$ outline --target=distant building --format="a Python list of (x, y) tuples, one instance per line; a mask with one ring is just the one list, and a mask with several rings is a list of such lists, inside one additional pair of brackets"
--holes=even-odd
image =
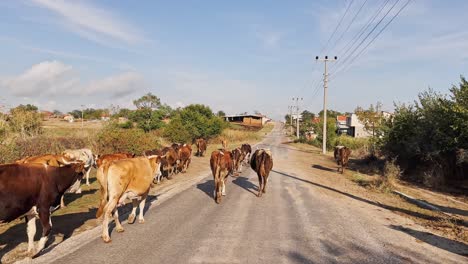
[(66, 114), (65, 116), (64, 114), (63, 120), (70, 122), (74, 122), (74, 117), (72, 115), (68, 114)]
[(225, 120), (229, 122), (238, 124), (246, 126), (261, 127), (263, 127), (266, 123), (271, 121), (271, 119), (263, 115), (251, 115), (248, 114), (244, 115), (229, 115), (224, 117)]
[(360, 122), (358, 116), (354, 113), (347, 117), (346, 125), (348, 126), (347, 134), (353, 137), (359, 138), (372, 136), (371, 132), (366, 131), (365, 128), (364, 124)]
[(349, 128), (350, 128), (347, 124), (347, 116), (343, 115), (340, 115), (336, 117), (336, 121), (337, 133), (341, 135), (342, 134), (348, 134)]
[(47, 111), (43, 110), (45, 111), (41, 111), (40, 113), (43, 120), (49, 120), (50, 118), (54, 118), (55, 116), (53, 112)]

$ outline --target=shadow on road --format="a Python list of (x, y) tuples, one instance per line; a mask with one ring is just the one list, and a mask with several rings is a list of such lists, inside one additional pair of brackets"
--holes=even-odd
[(197, 189), (201, 190), (203, 192), (211, 198), (213, 198), (214, 182), (214, 180), (208, 180), (202, 183), (197, 184)]
[(318, 169), (330, 172), (334, 172), (338, 171), (327, 167), (326, 167), (319, 165), (316, 164), (312, 165), (312, 168)]
[(468, 257), (468, 245), (457, 241), (455, 241), (442, 237), (426, 232), (424, 232), (401, 226), (393, 225), (388, 226), (392, 229), (400, 231), (412, 236), (419, 240), (434, 246), (456, 254)]
[(257, 185), (254, 184), (247, 179), (249, 178), (243, 177), (237, 177), (236, 179), (232, 181), (235, 184), (256, 196), (258, 194), (254, 192), (254, 191), (258, 192), (258, 188)]

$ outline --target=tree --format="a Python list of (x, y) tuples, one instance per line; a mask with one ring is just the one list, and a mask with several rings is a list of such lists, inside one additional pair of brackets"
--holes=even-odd
[(312, 121), (315, 116), (315, 114), (307, 110), (305, 110), (301, 113), (302, 117), (302, 120), (305, 121)]
[(225, 117), (226, 115), (224, 111), (220, 110), (217, 112), (217, 116), (220, 117)]
[(118, 117), (122, 117), (129, 118), (132, 112), (133, 111), (127, 108), (121, 108), (117, 114), (115, 115)]
[(17, 110), (21, 109), (27, 111), (32, 111), (36, 112), (38, 109), (38, 107), (34, 105), (28, 104), (25, 105), (21, 104), (16, 107)]
[(152, 109), (157, 109), (162, 106), (159, 98), (151, 93), (147, 93), (138, 99), (134, 100), (133, 103), (137, 109), (145, 109), (143, 108)]
[(58, 110), (53, 110), (53, 114), (56, 116), (60, 116), (64, 114), (60, 111)]
[[(334, 119), (328, 118), (327, 121), (327, 132), (326, 130), (327, 136), (327, 140), (326, 145), (327, 149), (329, 149), (333, 148), (336, 140), (337, 135), (336, 132), (336, 123)], [(317, 134), (317, 139), (319, 142), (323, 142), (323, 122), (318, 122), (318, 123), (313, 124), (314, 130)]]
[(359, 106), (356, 108), (355, 112), (358, 117), (359, 121), (364, 125), (364, 129), (370, 133), (372, 134), (372, 138), (374, 138), (381, 135), (381, 129), (383, 120), (382, 111), (381, 113), (382, 105), (379, 101), (374, 108), (373, 104), (371, 104), (369, 108), (365, 109)]
[[(335, 118), (340, 115), (343, 115), (343, 113), (330, 109), (328, 110), (327, 111), (327, 118)], [(318, 115), (321, 117), (323, 117), (323, 110), (321, 110)]]
[(37, 107), (32, 107), (29, 104), (25, 106), (21, 105), (10, 110), (11, 114), (9, 121), (9, 126), (12, 130), (12, 131), (20, 133), (20, 134), (23, 139), (29, 136), (34, 136), (40, 134), (42, 131), (42, 126), (41, 128), (42, 120), (41, 115), (37, 111)]
[(154, 111), (148, 108), (144, 108), (142, 109), (138, 109), (130, 113), (129, 118), (131, 121), (136, 123), (138, 128), (142, 129), (146, 132), (157, 129), (161, 128), (164, 124), (162, 121), (163, 115), (160, 111)]
[(68, 113), (69, 114), (73, 116), (73, 117), (77, 119), (80, 118), (81, 118), (82, 114), (82, 111), (80, 110), (74, 110)]

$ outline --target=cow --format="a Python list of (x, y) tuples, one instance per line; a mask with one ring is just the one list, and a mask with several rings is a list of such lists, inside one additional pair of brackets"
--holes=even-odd
[(257, 173), (259, 181), (259, 186), (258, 197), (262, 197), (262, 193), (266, 193), (266, 185), (268, 181), (269, 174), (273, 166), (273, 161), (271, 151), (267, 149), (257, 149), (252, 155), (250, 164), (252, 169)]
[(95, 157), (90, 149), (84, 148), (82, 149), (70, 150), (66, 150), (62, 152), (63, 153), (61, 154), (70, 159), (77, 160), (84, 162), (84, 164), (86, 171), (86, 185), (90, 186), (89, 179), (89, 175), (91, 168), (96, 166), (95, 163)]
[(152, 156), (156, 155), (161, 157), (161, 162), (160, 171), (156, 176), (156, 180), (157, 180), (156, 184), (159, 184), (164, 173), (168, 172), (167, 171), (168, 165), (169, 167), (166, 157), (161, 150), (155, 149), (151, 150), (148, 150), (143, 152), (143, 155), (146, 157)]
[(219, 204), (223, 195), (224, 197), (226, 194), (225, 186), (228, 175), (233, 173), (233, 168), (232, 155), (230, 151), (220, 150), (216, 150), (212, 152), (210, 159), (210, 165), (214, 180), (214, 189), (213, 193), (215, 201)]
[(178, 166), (180, 162), (178, 152), (175, 151), (174, 148), (170, 147), (165, 147), (160, 151), (162, 151), (162, 155), (165, 156), (165, 163), (163, 167), (163, 171), (167, 174), (168, 179), (172, 179), (172, 175), (178, 173)]
[(37, 163), (56, 167), (60, 167), (72, 163), (74, 160), (68, 158), (62, 155), (58, 155), (46, 154), (44, 155), (28, 157), (16, 161), (14, 162), (18, 164), (31, 163)]
[(240, 148), (237, 148), (231, 151), (232, 155), (233, 169), (235, 173), (238, 173), (241, 169), (242, 171), (242, 163), (245, 157), (244, 153), (242, 152)]
[(201, 138), (197, 139), (196, 140), (197, 151), (196, 154), (198, 156), (204, 156), (205, 151), (206, 153), (207, 145), (207, 141), (205, 139)]
[(96, 215), (99, 219), (103, 214), (102, 235), (103, 241), (107, 243), (111, 242), (108, 229), (109, 219), (113, 214), (117, 232), (123, 232), (124, 230), (119, 220), (118, 211), (117, 207), (123, 205), (127, 198), (132, 200), (133, 209), (128, 218), (128, 223), (133, 224), (136, 217), (136, 209), (139, 205), (139, 223), (144, 223), (144, 219), (143, 214), (145, 203), (147, 196), (155, 177), (159, 172), (161, 164), (161, 157), (156, 155), (154, 156), (117, 160), (103, 165), (98, 172), (101, 175), (97, 178), (103, 189), (100, 205)]
[[(31, 163), (40, 164), (57, 167), (61, 167), (76, 162), (70, 159), (69, 159), (62, 155), (57, 155), (47, 154), (45, 155), (28, 157), (15, 161), (15, 163), (20, 164), (24, 164)], [(76, 189), (77, 194), (81, 193), (80, 183), (78, 182), (71, 187), (70, 188)], [(60, 206), (61, 208), (65, 208), (66, 206), (64, 202), (64, 194), (61, 198), (60, 202)], [(66, 192), (70, 193), (70, 190)]]
[(228, 143), (226, 139), (222, 139), (221, 144), (222, 142), (222, 149), (227, 149), (227, 147)]
[[(33, 163), (29, 164), (10, 164), (0, 165), (0, 223), (5, 222), (10, 222), (24, 215), (27, 223), (28, 247), (28, 255), (33, 256), (40, 252), (45, 246), (52, 227), (50, 215), (53, 210), (58, 208), (60, 197), (75, 183), (81, 181), (84, 174), (84, 164), (80, 162), (59, 167), (56, 167), (40, 164)], [(36, 231), (36, 217), (40, 220), (42, 227), (42, 235), (39, 241), (37, 249), (34, 251), (34, 238)]]
[(340, 172), (340, 165), (341, 167), (341, 174), (345, 173), (344, 172), (345, 167), (348, 165), (349, 157), (352, 151), (348, 147), (344, 146), (336, 146), (334, 150), (334, 158), (337, 163), (338, 167), (338, 170), (336, 171)]
[(174, 143), (170, 146), (177, 152), (179, 152), (179, 150), (182, 146), (183, 145), (178, 143)]
[(252, 149), (250, 145), (246, 143), (244, 144), (242, 144), (241, 149), (242, 153), (244, 153), (245, 158), (247, 161), (248, 164), (250, 162), (251, 152), (252, 154)]
[(97, 156), (95, 161), (96, 167), (97, 168), (101, 167), (104, 163), (109, 162), (115, 160), (123, 159), (127, 158), (131, 158), (135, 157), (135, 154), (125, 153), (116, 153), (112, 154), (106, 154)]
[(190, 164), (191, 160), (192, 149), (190, 145), (186, 144), (185, 144), (181, 146), (178, 151), (180, 161), (179, 166), (179, 171), (182, 171), (180, 172), (185, 173), (188, 168)]

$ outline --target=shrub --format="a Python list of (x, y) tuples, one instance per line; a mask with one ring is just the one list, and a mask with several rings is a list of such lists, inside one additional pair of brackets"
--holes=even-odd
[(118, 127), (114, 124), (110, 124), (104, 128), (97, 134), (96, 139), (96, 147), (95, 151), (100, 154), (104, 154), (120, 152), (128, 152), (137, 154), (141, 154), (143, 151), (158, 148), (160, 147), (159, 139), (155, 134), (151, 133), (145, 133), (143, 130), (134, 128), (130, 129), (122, 129)]
[(350, 136), (344, 135), (340, 135), (342, 136), (338, 136), (335, 140), (335, 146), (336, 146), (340, 145), (345, 146), (353, 150), (356, 150), (362, 148), (367, 148), (369, 144), (369, 139), (367, 138), (355, 138)]
[(22, 138), (25, 138), (29, 136), (34, 136), (40, 134), (42, 131), (41, 125), (42, 121), (41, 115), (35, 110), (28, 110), (27, 108), (20, 106), (11, 110), (11, 115), (9, 119), (9, 126), (12, 131), (19, 133)]

